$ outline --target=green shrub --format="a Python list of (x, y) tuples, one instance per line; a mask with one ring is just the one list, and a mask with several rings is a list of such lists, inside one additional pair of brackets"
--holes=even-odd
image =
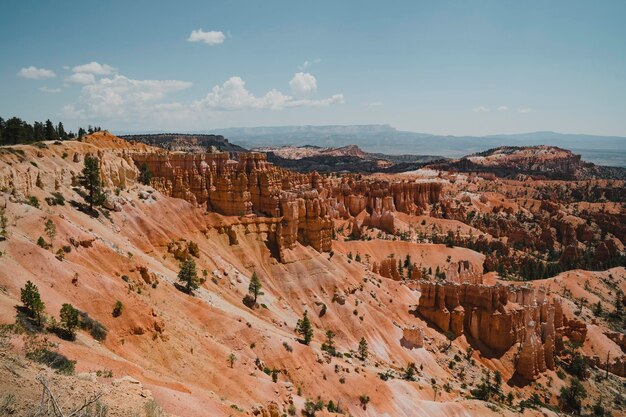
[(38, 198), (35, 196), (29, 196), (27, 202), (26, 200), (26, 204), (27, 204), (39, 209), (40, 208), (40, 204)]
[(113, 317), (117, 318), (117, 317), (121, 316), (121, 315), (123, 311), (123, 305), (121, 301), (117, 300), (114, 306), (113, 312), (112, 313)]
[(68, 359), (67, 357), (55, 351), (50, 350), (46, 348), (41, 348), (27, 353), (27, 358), (46, 365), (54, 369), (59, 373), (67, 375), (73, 374), (75, 370), (75, 365), (76, 361)]
[(106, 339), (108, 331), (104, 325), (96, 320), (92, 318), (85, 312), (79, 310), (80, 324), (81, 329), (88, 331), (95, 340), (102, 341)]

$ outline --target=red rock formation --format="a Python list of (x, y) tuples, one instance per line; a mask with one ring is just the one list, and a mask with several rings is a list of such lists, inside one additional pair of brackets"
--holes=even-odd
[(424, 334), (423, 329), (419, 327), (413, 326), (414, 327), (404, 328), (403, 331), (403, 335), (402, 342), (403, 346), (410, 348), (419, 348), (423, 347), (424, 343)]
[[(562, 337), (563, 317), (559, 302), (555, 300), (548, 300), (543, 289), (536, 293), (534, 289), (526, 287), (498, 285), (488, 286), (468, 283), (460, 284), (449, 282), (441, 283), (421, 282), (421, 294), (417, 309), (420, 315), (431, 321), (445, 332), (450, 331), (457, 336), (465, 333), (496, 353), (503, 353), (519, 342), (522, 347), (518, 368), (521, 375), (526, 378), (533, 378), (547, 368), (553, 369), (557, 340)], [(581, 327), (576, 326), (579, 335), (582, 331)], [(568, 335), (573, 333), (565, 331)]]
[(538, 375), (546, 370), (544, 351), (543, 346), (535, 331), (535, 322), (530, 320), (526, 326), (525, 336), (522, 343), (517, 365), (516, 370), (519, 375), (528, 380), (534, 380)]
[[(138, 169), (145, 163), (153, 174), (152, 185), (166, 195), (184, 199), (196, 204), (206, 204), (208, 210), (231, 216), (250, 216), (254, 214), (281, 219), (276, 227), (275, 240), (280, 251), (291, 248), (298, 242), (310, 246), (319, 251), (330, 251), (333, 228), (332, 218), (349, 218), (365, 210), (369, 211), (363, 224), (395, 233), (395, 212), (398, 206), (401, 211), (413, 213), (438, 201), (442, 186), (440, 183), (427, 183), (357, 180), (352, 176), (337, 178), (324, 178), (317, 173), (301, 174), (276, 167), (266, 161), (264, 154), (253, 152), (236, 154), (236, 160), (230, 159), (228, 153), (208, 153), (202, 154), (159, 152), (155, 153), (138, 153), (132, 156)], [(352, 230), (357, 233), (358, 225), (355, 220), (356, 227)]]
[(396, 280), (401, 280), (400, 274), (398, 270), (398, 265), (397, 261), (393, 258), (389, 258), (381, 261), (380, 265), (379, 274), (384, 277), (390, 278)]

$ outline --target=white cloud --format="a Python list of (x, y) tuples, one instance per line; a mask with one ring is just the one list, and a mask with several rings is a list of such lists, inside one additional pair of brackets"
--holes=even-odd
[(309, 61), (310, 60), (305, 60), (303, 64), (298, 67), (298, 69), (302, 71), (306, 69), (315, 64), (317, 64), (321, 62), (321, 59), (320, 58)]
[(502, 105), (504, 106), (500, 106), (496, 109), (499, 111), (508, 111), (509, 109), (509, 107), (507, 106)]
[(212, 45), (222, 44), (225, 40), (225, 36), (223, 32), (219, 31), (211, 31), (205, 32), (201, 29), (193, 30), (187, 40), (187, 41), (192, 42), (203, 42), (207, 44)]
[(479, 106), (472, 109), (475, 112), (488, 112), (491, 110), (487, 107), (483, 106)]
[(260, 109), (280, 109), (298, 107), (321, 107), (328, 106), (332, 104), (339, 104), (344, 102), (344, 98), (342, 94), (337, 94), (321, 100), (295, 99), (273, 88), (263, 96), (257, 97), (246, 89), (244, 80), (236, 76), (229, 78), (222, 86), (217, 85), (213, 87), (206, 97), (193, 103), (193, 108), (197, 110), (204, 109), (228, 111)]
[(300, 72), (295, 74), (289, 84), (293, 93), (297, 95), (303, 95), (311, 93), (315, 93), (317, 90), (317, 83), (315, 77), (309, 73)]
[(73, 105), (65, 105), (59, 114), (60, 117), (66, 119), (70, 119), (74, 120), (79, 119), (84, 119), (85, 117), (85, 111), (81, 109), (77, 110)]
[(85, 103), (89, 113), (103, 117), (112, 117), (125, 116), (150, 110), (154, 103), (165, 98), (169, 94), (191, 87), (193, 83), (176, 80), (135, 80), (119, 75), (109, 78), (102, 78), (95, 83), (82, 87), (81, 101)]
[(46, 93), (59, 93), (62, 91), (61, 88), (52, 88), (44, 86), (45, 87), (40, 87), (39, 90)]
[(94, 83), (82, 85), (80, 97), (77, 102), (66, 105), (62, 110), (60, 116), (68, 120), (88, 120), (106, 125), (113, 121), (118, 125), (134, 126), (138, 123), (148, 123), (153, 126), (201, 125), (212, 119), (217, 120), (225, 116), (222, 112), (230, 111), (277, 110), (299, 107), (323, 107), (343, 103), (344, 95), (338, 94), (318, 100), (292, 97), (273, 88), (259, 97), (247, 89), (244, 80), (239, 77), (231, 77), (222, 84), (214, 86), (204, 98), (195, 101), (179, 102), (171, 99), (171, 94), (191, 87), (193, 83), (176, 80), (135, 80), (118, 74), (110, 77), (96, 79)]
[(518, 111), (520, 113), (529, 113), (533, 111), (533, 109), (527, 107), (525, 108), (519, 108)]
[(88, 73), (82, 73), (78, 72), (80, 73), (75, 73), (70, 76), (65, 78), (65, 81), (69, 83), (76, 84), (86, 85), (95, 83), (96, 82), (94, 74)]
[(106, 64), (101, 64), (97, 62), (93, 61), (86, 64), (76, 66), (72, 68), (72, 72), (77, 73), (84, 73), (98, 75), (110, 75), (117, 72), (117, 69), (113, 67)]
[(16, 74), (20, 77), (28, 79), (47, 79), (57, 77), (54, 71), (42, 68), (38, 68), (34, 66), (29, 66), (31, 67), (23, 68)]

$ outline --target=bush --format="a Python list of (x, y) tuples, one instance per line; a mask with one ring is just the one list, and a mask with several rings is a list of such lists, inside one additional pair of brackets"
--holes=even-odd
[(477, 388), (470, 390), (470, 392), (474, 398), (484, 401), (488, 401), (490, 394), (490, 388), (488, 384), (484, 382), (480, 383)]
[(41, 236), (40, 236), (37, 241), (37, 245), (44, 249), (48, 247), (48, 245), (44, 238)]
[(53, 350), (54, 345), (46, 339), (42, 339), (37, 337), (33, 337), (28, 339), (25, 344), (26, 356), (29, 359), (46, 365), (60, 373), (70, 375), (74, 373), (76, 361), (71, 360), (59, 353)]
[(249, 294), (247, 294), (243, 297), (242, 301), (244, 305), (251, 309), (252, 309), (255, 307), (255, 303), (256, 304), (253, 296)]
[(198, 245), (194, 242), (192, 241), (188, 243), (187, 248), (189, 254), (194, 257), (199, 258), (200, 253)]
[(51, 200), (57, 205), (65, 205), (65, 199), (63, 195), (59, 192), (52, 192), (53, 199)]
[(313, 402), (310, 398), (305, 399), (304, 408), (302, 411), (303, 416), (307, 417), (311, 417), (315, 416), (316, 411), (319, 411), (323, 409), (324, 405), (322, 400), (318, 400), (317, 402)]
[(365, 410), (367, 407), (367, 405), (370, 401), (370, 397), (367, 395), (361, 395), (359, 398), (360, 403), (363, 409)]
[(165, 416), (165, 412), (163, 410), (154, 399), (152, 399), (147, 402), (144, 407), (146, 416), (149, 417), (161, 417)]
[(35, 196), (29, 196), (27, 202), (26, 200), (26, 204), (27, 204), (39, 209), (40, 208), (40, 204), (38, 198)]
[(85, 312), (79, 310), (80, 324), (81, 329), (85, 330), (90, 332), (90, 334), (95, 340), (102, 341), (106, 339), (108, 331), (104, 325), (96, 320), (92, 318)]
[(587, 394), (585, 389), (581, 383), (577, 378), (573, 378), (569, 386), (562, 387), (560, 391), (560, 401), (562, 409), (569, 411), (573, 411), (579, 414), (582, 406), (582, 400), (586, 398)]
[(583, 356), (577, 352), (573, 356), (571, 362), (566, 368), (567, 372), (573, 375), (582, 380), (586, 378), (587, 372), (587, 363)]
[(113, 312), (112, 313), (113, 317), (117, 318), (117, 317), (121, 316), (123, 309), (123, 305), (121, 301), (117, 300), (114, 306)]

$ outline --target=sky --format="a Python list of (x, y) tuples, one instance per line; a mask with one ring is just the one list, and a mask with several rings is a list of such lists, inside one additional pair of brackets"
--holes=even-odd
[(51, 119), (71, 128), (96, 124), (114, 132), (197, 131), (244, 126), (389, 124), (398, 129), (436, 134), (477, 135), (546, 131), (626, 136), (626, 1), (489, 1), (275, 1), (176, 1), (4, 0), (0, 18), (0, 117), (18, 116), (28, 121)]

